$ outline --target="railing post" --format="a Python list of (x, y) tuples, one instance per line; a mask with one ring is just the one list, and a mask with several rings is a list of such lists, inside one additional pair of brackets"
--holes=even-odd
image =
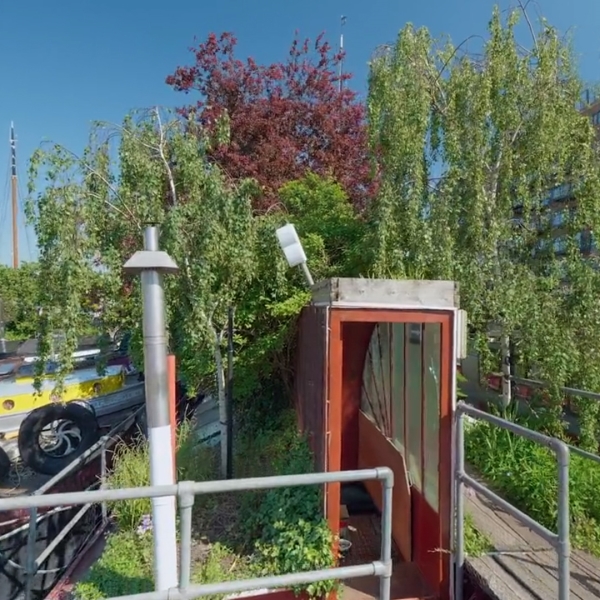
[[(106, 451), (106, 447), (104, 444), (101, 451), (101, 480), (100, 489), (106, 489), (107, 470)], [(101, 509), (102, 523), (106, 524), (108, 518), (107, 509), (107, 504), (104, 500), (101, 505)]]
[(557, 439), (554, 444), (554, 449), (556, 453), (558, 470), (558, 517), (557, 530), (558, 536), (556, 549), (558, 557), (558, 600), (568, 600), (570, 596), (570, 520), (569, 497), (569, 447), (563, 442)]
[(455, 488), (455, 600), (463, 600), (464, 589), (464, 564), (465, 560), (464, 539), (464, 528), (465, 508), (464, 487), (463, 476), (465, 472), (464, 433), (464, 414), (459, 405), (455, 413), (456, 425), (456, 432), (455, 441), (456, 455), (455, 478), (454, 484)]
[[(195, 498), (194, 493), (182, 491), (179, 496), (180, 522), (181, 531), (180, 554), (180, 569), (179, 590), (185, 590), (189, 586), (191, 574), (191, 548), (192, 526), (192, 514)], [(186, 486), (183, 482), (179, 487)]]
[(37, 571), (36, 564), (36, 558), (35, 554), (37, 538), (37, 521), (38, 513), (37, 508), (30, 508), (30, 521), (27, 541), (26, 558), (25, 579), (24, 600), (31, 600), (33, 581)]
[[(39, 565), (44, 563), (56, 546), (60, 544), (78, 519), (89, 507), (106, 501), (129, 500), (140, 498), (179, 498), (181, 510), (181, 573), (179, 578), (175, 577), (175, 583), (170, 589), (118, 597), (124, 600), (167, 600), (174, 597), (196, 597), (238, 593), (265, 588), (282, 587), (288, 588), (320, 581), (352, 579), (358, 577), (380, 577), (380, 600), (390, 600), (390, 593), (392, 569), (392, 520), (393, 472), (387, 467), (380, 468), (348, 471), (315, 473), (195, 482), (188, 481), (178, 484), (122, 489), (104, 489), (77, 492), (0, 498), (0, 511), (22, 508), (31, 510), (31, 522), (28, 537), (27, 559), (25, 595), (26, 600), (31, 600), (34, 576), (39, 572)], [(195, 495), (253, 490), (272, 489), (350, 481), (383, 480), (383, 490), (381, 559), (359, 565), (315, 570), (209, 584), (194, 584), (190, 582), (191, 560), (192, 511)], [(72, 506), (83, 505), (77, 514), (37, 559), (35, 555), (37, 514), (40, 507), (55, 507), (66, 505)]]
[(381, 562), (386, 566), (386, 573), (380, 577), (380, 592), (379, 596), (380, 600), (389, 600), (391, 596), (392, 556), (392, 508), (394, 477), (393, 472), (390, 470), (382, 480), (383, 496), (382, 524), (381, 541)]

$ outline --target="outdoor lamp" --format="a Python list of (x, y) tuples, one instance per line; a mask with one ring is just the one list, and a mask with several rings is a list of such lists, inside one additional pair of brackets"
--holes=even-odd
[(307, 258), (297, 233), (293, 224), (288, 223), (284, 226), (277, 229), (276, 232), (278, 242), (290, 267), (300, 266), (302, 270), (308, 286), (311, 287), (315, 284), (307, 265)]

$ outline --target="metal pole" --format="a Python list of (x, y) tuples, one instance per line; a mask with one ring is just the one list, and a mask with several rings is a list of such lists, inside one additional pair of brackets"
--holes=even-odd
[(557, 529), (558, 537), (556, 550), (558, 555), (558, 600), (568, 600), (570, 596), (570, 522), (569, 499), (569, 448), (564, 442), (557, 440), (553, 446), (557, 456), (558, 476), (558, 524)]
[(227, 423), (227, 452), (226, 479), (232, 479), (233, 475), (233, 351), (234, 315), (234, 309), (230, 306), (228, 309), (228, 348), (227, 371), (227, 390), (226, 401)]
[(510, 341), (509, 337), (503, 334), (501, 340), (502, 364), (502, 403), (504, 408), (506, 408), (511, 404), (512, 396), (511, 371), (511, 364)]
[(460, 409), (456, 414), (456, 434), (455, 438), (456, 456), (455, 489), (456, 524), (455, 557), (456, 562), (455, 577), (455, 600), (463, 600), (464, 592), (464, 563), (465, 559), (464, 536), (465, 505), (463, 475), (465, 474), (464, 437), (464, 414)]
[[(167, 346), (165, 322), (165, 300), (161, 274), (157, 270), (149, 269), (141, 272), (141, 281), (143, 304), (144, 363), (145, 386), (150, 462), (150, 481), (152, 486), (171, 485), (174, 481), (167, 364)], [(175, 496), (152, 499), (152, 510), (154, 537), (154, 566), (156, 590), (164, 590), (177, 586), (176, 510)], [(148, 226), (144, 233), (144, 250), (149, 251), (158, 251), (158, 231), (156, 226)]]
[(37, 536), (38, 530), (37, 528), (38, 512), (36, 507), (30, 509), (30, 527), (28, 532), (26, 556), (25, 581), (24, 592), (24, 600), (31, 600), (33, 589), (33, 581), (37, 571), (35, 554), (36, 548)]
[(179, 589), (185, 591), (190, 584), (191, 564), (191, 548), (192, 526), (192, 511), (195, 500), (195, 496), (191, 493), (181, 494), (179, 503), (180, 507), (181, 541), (180, 548), (180, 568)]
[(306, 262), (302, 262), (300, 265), (307, 283), (310, 288), (314, 285), (314, 281), (307, 264)]
[(393, 516), (392, 511), (394, 477), (392, 472), (383, 481), (383, 499), (382, 516), (381, 549), (381, 561), (386, 567), (386, 573), (380, 577), (380, 592), (379, 596), (380, 600), (389, 600), (391, 596), (392, 557), (392, 520)]
[[(101, 482), (100, 489), (105, 489), (106, 487), (107, 468), (106, 451), (106, 446), (103, 446), (101, 453)], [(104, 524), (106, 524), (108, 517), (108, 512), (107, 503), (103, 502), (101, 506), (102, 522)]]
[(343, 30), (346, 23), (346, 17), (341, 15), (340, 22), (340, 41), (339, 50), (341, 57), (339, 63), (338, 69), (339, 87), (340, 94), (343, 90), (343, 65), (344, 59), (343, 55), (344, 49), (344, 35)]
[(12, 236), (13, 258), (13, 268), (16, 269), (19, 267), (19, 250), (18, 227), (18, 194), (17, 171), (16, 146), (16, 139), (14, 129), (14, 125), (11, 121), (10, 137), (11, 157), (11, 196), (12, 218)]

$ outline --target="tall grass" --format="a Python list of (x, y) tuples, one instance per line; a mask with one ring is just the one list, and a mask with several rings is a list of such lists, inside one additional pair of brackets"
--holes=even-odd
[[(524, 512), (552, 531), (556, 531), (558, 508), (558, 484), (557, 465), (554, 453), (546, 447), (487, 423), (477, 422), (468, 429), (465, 439), (466, 459), (495, 490)], [(569, 491), (572, 542), (579, 548), (600, 556), (600, 464), (571, 452), (570, 471), (570, 493)], [(536, 424), (529, 419), (516, 419), (531, 429), (536, 429)]]
[[(149, 447), (147, 440), (140, 437), (134, 444), (119, 446), (114, 454), (113, 469), (108, 478), (108, 486), (115, 489), (150, 486)], [(195, 438), (192, 425), (185, 421), (180, 427), (177, 434), (177, 442), (176, 461), (179, 480), (186, 480), (203, 481), (213, 478), (215, 474), (215, 454), (211, 449), (199, 445)], [(147, 498), (125, 501), (116, 501), (109, 504), (109, 509), (120, 531), (135, 531), (145, 515), (149, 515), (151, 511), (151, 499)]]

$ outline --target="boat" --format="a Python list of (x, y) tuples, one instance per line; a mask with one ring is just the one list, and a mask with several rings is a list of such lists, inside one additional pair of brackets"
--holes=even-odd
[(54, 374), (58, 367), (57, 363), (49, 363), (39, 393), (34, 386), (35, 363), (29, 362), (18, 367), (11, 378), (0, 382), (0, 435), (8, 436), (12, 431), (16, 431), (28, 414), (36, 408), (57, 402), (66, 403), (74, 401), (88, 400), (104, 394), (116, 391), (125, 385), (125, 373), (123, 367), (119, 365), (107, 367), (103, 374), (99, 374), (97, 368), (88, 368), (74, 371), (65, 377), (64, 390), (60, 397), (54, 395), (54, 388), (56, 384)]

